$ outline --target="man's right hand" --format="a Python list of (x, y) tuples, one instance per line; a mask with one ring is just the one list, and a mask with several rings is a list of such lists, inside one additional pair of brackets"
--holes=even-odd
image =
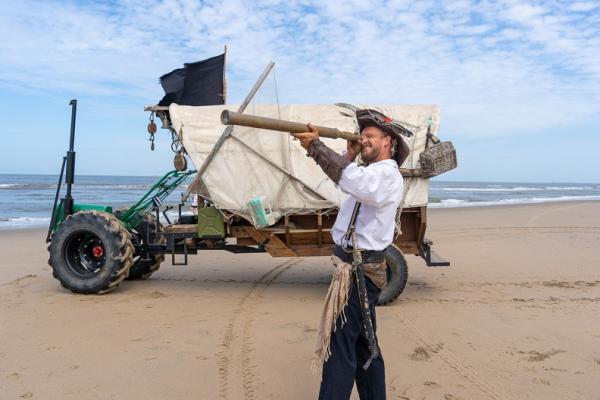
[(357, 139), (358, 140), (348, 140), (347, 143), (347, 152), (344, 156), (347, 160), (352, 161), (353, 161), (360, 152), (361, 150), (361, 141)]

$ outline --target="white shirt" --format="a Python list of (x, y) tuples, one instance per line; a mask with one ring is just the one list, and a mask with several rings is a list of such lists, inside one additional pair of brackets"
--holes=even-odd
[(349, 224), (355, 204), (358, 200), (362, 204), (357, 216), (356, 227), (357, 240), (359, 248), (370, 250), (383, 250), (393, 242), (397, 209), (403, 197), (403, 179), (396, 162), (392, 158), (371, 164), (366, 167), (359, 166), (355, 163), (349, 164), (343, 171), (338, 185), (341, 190), (350, 195), (342, 204), (331, 232), (335, 243), (341, 246)]

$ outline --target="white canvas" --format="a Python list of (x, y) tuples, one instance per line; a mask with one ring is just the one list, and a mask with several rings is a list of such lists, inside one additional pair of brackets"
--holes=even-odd
[[(310, 213), (339, 206), (345, 196), (311, 159), (306, 156), (306, 151), (287, 133), (235, 126), (230, 137), (223, 142), (202, 177), (208, 196), (217, 208), (225, 210), (251, 220), (246, 205), (251, 198), (263, 195), (278, 216), (295, 213)], [(196, 107), (172, 104), (169, 109), (173, 128), (182, 135), (182, 141), (195, 167), (200, 168), (226, 128), (220, 121), (220, 114), (225, 109), (237, 111), (237, 105)], [(311, 122), (316, 125), (333, 127), (345, 131), (356, 131), (355, 120), (340, 113), (349, 111), (336, 105), (251, 105), (244, 113), (299, 122)], [(427, 126), (431, 123), (431, 132), (436, 134), (439, 124), (439, 109), (432, 105), (359, 105), (361, 107), (378, 109), (391, 118), (412, 124), (415, 136), (409, 145), (411, 153), (401, 168), (419, 168), (419, 155), (425, 148)], [(428, 205), (428, 180), (420, 178), (405, 178), (405, 197), (402, 208)], [(346, 148), (346, 140), (321, 138), (327, 145), (340, 152)]]

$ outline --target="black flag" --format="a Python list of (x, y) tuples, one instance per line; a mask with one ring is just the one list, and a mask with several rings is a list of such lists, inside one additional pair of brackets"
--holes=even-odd
[(225, 53), (224, 54), (198, 62), (184, 64), (184, 68), (177, 69), (160, 77), (160, 82), (166, 94), (159, 103), (160, 106), (167, 106), (173, 103), (181, 105), (200, 106), (224, 104), (224, 81)]

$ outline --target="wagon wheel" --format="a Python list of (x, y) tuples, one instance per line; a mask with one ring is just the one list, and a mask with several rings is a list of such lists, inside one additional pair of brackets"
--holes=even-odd
[(394, 245), (389, 245), (385, 251), (385, 258), (387, 266), (387, 285), (381, 291), (377, 305), (385, 305), (394, 301), (403, 291), (407, 282), (408, 272), (406, 260), (400, 250)]
[(50, 255), (48, 262), (52, 268), (54, 277), (59, 280), (64, 287), (76, 293), (89, 294), (100, 294), (113, 290), (125, 279), (133, 262), (133, 256), (134, 248), (131, 242), (129, 233), (118, 219), (111, 214), (97, 211), (81, 211), (66, 218), (52, 235), (51, 242), (48, 248)]

